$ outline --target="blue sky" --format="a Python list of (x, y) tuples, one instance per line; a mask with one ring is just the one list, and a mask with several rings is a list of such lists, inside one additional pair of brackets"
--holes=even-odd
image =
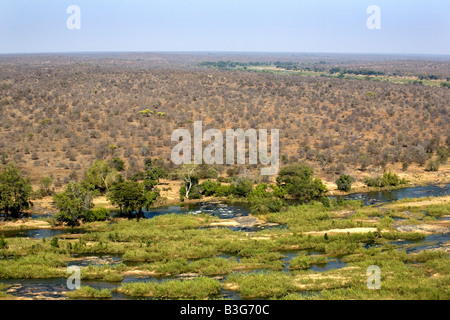
[[(0, 53), (66, 52), (127, 51), (247, 51), (270, 52), (325, 52), (358, 53), (450, 54), (450, 0), (307, 0), (145, 0), (0, 0)], [(81, 30), (69, 30), (65, 24), (69, 15), (65, 12), (69, 5), (78, 5), (81, 10)], [(381, 30), (369, 30), (365, 23), (370, 15), (365, 12), (369, 5), (378, 5), (381, 10)]]

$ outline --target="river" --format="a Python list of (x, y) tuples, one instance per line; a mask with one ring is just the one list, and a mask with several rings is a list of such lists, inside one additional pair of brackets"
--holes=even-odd
[[(230, 204), (214, 202), (200, 202), (200, 203), (158, 207), (145, 212), (145, 218), (152, 218), (156, 216), (170, 213), (185, 214), (192, 214), (207, 213), (218, 217), (222, 219), (226, 219), (248, 215), (251, 211), (246, 204)], [(11, 285), (10, 291), (12, 295), (37, 299), (60, 299), (65, 298), (66, 284), (66, 279), (62, 278), (55, 279), (0, 279), (0, 283)], [(365, 205), (390, 202), (407, 198), (418, 198), (434, 196), (444, 196), (450, 194), (450, 184), (439, 186), (428, 186), (412, 187), (388, 191), (379, 191), (364, 193), (356, 193), (343, 196), (344, 199), (363, 200)], [(409, 252), (416, 252), (420, 250), (437, 248), (442, 244), (449, 241), (449, 234), (429, 236), (422, 240), (416, 241), (394, 241), (393, 244), (405, 249)], [(3, 232), (6, 237), (50, 238), (58, 235), (76, 233), (84, 233), (83, 229), (64, 230), (58, 229), (37, 229), (35, 230), (24, 230)], [(82, 284), (99, 289), (114, 289), (119, 287), (122, 283), (138, 281), (164, 281), (174, 277), (164, 278), (147, 277), (143, 278), (126, 277), (120, 282), (82, 281)], [(90, 264), (113, 264), (122, 264), (121, 256), (98, 255), (86, 257), (80, 256), (79, 260), (71, 262), (70, 265), (86, 266)], [(337, 258), (328, 258), (327, 264), (310, 266), (311, 271), (323, 271), (345, 267), (346, 263)], [(282, 260), (284, 264), (283, 271), (288, 272), (289, 264), (292, 258), (296, 256), (300, 251), (284, 252)], [(239, 294), (232, 291), (222, 290), (222, 298), (235, 299), (240, 299)], [(113, 291), (111, 299), (128, 299), (128, 297)], [(218, 257), (231, 258), (227, 254)], [(233, 256), (237, 261), (239, 261), (239, 256)], [(315, 252), (308, 252), (312, 255), (319, 254)], [(254, 270), (253, 272), (260, 272), (264, 270)]]

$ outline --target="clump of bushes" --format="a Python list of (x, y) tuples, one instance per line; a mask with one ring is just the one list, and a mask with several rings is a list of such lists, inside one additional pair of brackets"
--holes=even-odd
[(85, 213), (83, 220), (86, 222), (103, 221), (107, 220), (106, 219), (109, 215), (109, 211), (105, 208), (95, 208), (97, 209), (92, 209)]
[(407, 184), (406, 179), (400, 179), (398, 175), (389, 171), (390, 172), (385, 172), (382, 177), (366, 178), (364, 179), (366, 185), (370, 187), (383, 187), (398, 186), (403, 184)]
[(218, 190), (221, 185), (219, 182), (211, 180), (207, 180), (200, 184), (201, 190), (202, 188), (203, 195), (207, 197), (216, 195), (216, 194)]
[(54, 236), (50, 242), (50, 245), (55, 248), (59, 248), (59, 242), (58, 237), (55, 236), (55, 238)]
[(307, 256), (307, 255), (303, 253), (298, 255), (291, 260), (289, 267), (290, 270), (303, 269), (308, 269), (310, 266), (315, 265), (320, 265), (327, 264), (327, 260), (326, 257), (322, 256), (317, 257), (311, 256)]
[(2, 234), (0, 238), (0, 249), (6, 249), (8, 248), (8, 244), (6, 240), (5, 239), (4, 235)]
[[(261, 214), (272, 212), (277, 212), (281, 211), (285, 208), (286, 204), (284, 200), (277, 195), (275, 191), (269, 192), (267, 190), (269, 185), (262, 183), (256, 186), (254, 190), (251, 191), (247, 198), (250, 204), (251, 209), (252, 213)], [(272, 187), (277, 190), (277, 187)]]

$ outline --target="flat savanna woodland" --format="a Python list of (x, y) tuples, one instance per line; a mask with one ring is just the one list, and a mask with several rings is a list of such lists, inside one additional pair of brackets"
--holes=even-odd
[[(230, 128), (280, 129), (282, 164), (304, 162), (315, 168), (315, 174), (332, 183), (340, 174), (347, 173), (362, 181), (363, 176), (372, 176), (387, 169), (403, 174), (411, 180), (429, 174), (432, 181), (448, 178), (448, 167), (443, 160), (438, 172), (425, 172), (427, 162), (437, 157), (439, 148), (448, 148), (450, 143), (449, 115), (450, 97), (449, 86), (450, 62), (448, 57), (361, 56), (288, 54), (109, 54), (75, 55), (28, 55), (0, 57), (0, 160), (3, 164), (14, 162), (36, 184), (43, 176), (53, 176), (57, 189), (70, 181), (82, 180), (88, 167), (97, 159), (109, 160), (117, 156), (125, 161), (124, 177), (129, 178), (144, 169), (144, 158), (162, 158), (167, 169), (171, 169), (170, 152), (175, 143), (171, 141), (171, 133), (178, 128), (188, 128), (192, 133), (193, 121), (202, 120), (205, 129), (212, 128), (223, 130)], [(247, 169), (250, 174), (258, 174), (254, 165), (238, 166), (241, 174)], [(227, 166), (217, 166), (221, 175), (227, 176)]]
[[(449, 196), (410, 199), (365, 206), (362, 200), (323, 197), (325, 190), (337, 186), (346, 193), (358, 183), (376, 187), (396, 187), (407, 182), (449, 182), (448, 150), (450, 145), (449, 110), (450, 58), (318, 55), (208, 54), (100, 54), (96, 55), (66, 55), (0, 56), (0, 209), (5, 217), (0, 224), (0, 299), (52, 298), (53, 289), (35, 294), (24, 291), (25, 282), (41, 279), (64, 285), (56, 298), (106, 299), (110, 298), (201, 299), (449, 299)], [(204, 129), (280, 129), (282, 167), (276, 176), (276, 184), (268, 184), (255, 165), (209, 167), (186, 165), (176, 168), (170, 160), (172, 131), (179, 128), (192, 129), (195, 120), (204, 121)], [(166, 214), (142, 220), (143, 209), (160, 204), (160, 197), (179, 202), (211, 197), (248, 203), (252, 214), (224, 219), (208, 214)], [(30, 198), (43, 207), (52, 204), (60, 211), (55, 215), (27, 219), (20, 213), (31, 208)], [(68, 265), (81, 265), (82, 289), (65, 292)], [(373, 264), (381, 268), (381, 290), (367, 289), (367, 268)], [(20, 235), (28, 229), (54, 233), (52, 239)], [(292, 198), (299, 205), (287, 205)]]

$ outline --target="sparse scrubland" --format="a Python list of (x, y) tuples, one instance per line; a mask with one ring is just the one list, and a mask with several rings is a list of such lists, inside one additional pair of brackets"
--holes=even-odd
[[(315, 168), (316, 174), (332, 184), (342, 173), (356, 178), (354, 187), (362, 187), (366, 178), (381, 176), (384, 170), (390, 169), (413, 183), (444, 182), (449, 173), (447, 159), (449, 144), (449, 92), (447, 87), (347, 78), (331, 78), (313, 75), (253, 72), (246, 70), (224, 70), (198, 64), (202, 62), (234, 61), (244, 63), (273, 64), (277, 68), (295, 65), (299, 68), (336, 75), (333, 68), (349, 70), (368, 70), (394, 77), (416, 77), (436, 79), (427, 81), (446, 81), (450, 74), (448, 61), (436, 59), (428, 61), (382, 57), (357, 57), (334, 56), (322, 57), (261, 55), (249, 56), (215, 56), (117, 54), (112, 55), (24, 56), (2, 56), (0, 82), (0, 159), (3, 164), (14, 161), (31, 179), (36, 188), (42, 178), (52, 177), (56, 190), (64, 188), (67, 183), (79, 181), (96, 159), (104, 159), (112, 163), (128, 179), (144, 169), (146, 157), (159, 158), (163, 167), (171, 171), (170, 150), (176, 144), (170, 141), (171, 133), (178, 128), (192, 129), (193, 121), (202, 120), (206, 128), (215, 128), (223, 131), (229, 128), (281, 129), (281, 164), (304, 162)], [(216, 166), (219, 175), (225, 177), (257, 173), (254, 165)]]

